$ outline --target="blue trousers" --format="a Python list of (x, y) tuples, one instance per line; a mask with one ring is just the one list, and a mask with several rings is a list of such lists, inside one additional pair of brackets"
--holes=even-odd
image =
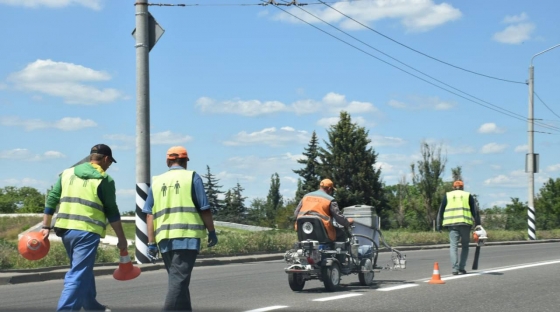
[(163, 311), (192, 311), (191, 301), (189, 287), (193, 268), (198, 254), (198, 250), (188, 250), (184, 249), (180, 250), (173, 250), (161, 254), (168, 274), (168, 290), (164, 304)]
[[(468, 258), (470, 238), (471, 225), (458, 225), (456, 226), (449, 226), (450, 252), (451, 263), (453, 272), (457, 272), (465, 269), (466, 263)], [(458, 245), (460, 241), (462, 246), (461, 248), (460, 259), (458, 253)]]
[(100, 235), (89, 232), (77, 230), (67, 230), (62, 236), (62, 240), (70, 260), (70, 270), (65, 274), (64, 285), (58, 305), (57, 311), (78, 311), (82, 308), (87, 311), (94, 310), (99, 310), (104, 311), (105, 307), (96, 301), (96, 289), (93, 269), (97, 250), (100, 240)]

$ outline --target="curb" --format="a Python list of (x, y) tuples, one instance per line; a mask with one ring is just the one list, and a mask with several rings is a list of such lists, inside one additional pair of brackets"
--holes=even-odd
[[(18, 284), (36, 282), (40, 282), (58, 279), (63, 279), (68, 269), (68, 266), (51, 267), (34, 269), (21, 269), (0, 271), (0, 285)], [(259, 254), (242, 256), (211, 258), (198, 258), (195, 263), (195, 267), (208, 266), (265, 261), (281, 260), (284, 259), (284, 253), (278, 253), (274, 254)], [(521, 244), (554, 243), (559, 243), (560, 239), (546, 239), (548, 240), (520, 241), (486, 242), (484, 246), (514, 245)], [(94, 268), (94, 276), (111, 275), (118, 267), (119, 263), (105, 263), (101, 264), (96, 264)], [(449, 244), (440, 244), (436, 245), (404, 246), (399, 246), (392, 248), (401, 252), (405, 251), (424, 250), (442, 249), (449, 248)], [(142, 272), (157, 271), (155, 270), (165, 269), (164, 263), (160, 260), (154, 264), (135, 264), (140, 268)], [(379, 250), (380, 253), (391, 251), (386, 248)], [(473, 247), (477, 245), (472, 243), (468, 246)]]

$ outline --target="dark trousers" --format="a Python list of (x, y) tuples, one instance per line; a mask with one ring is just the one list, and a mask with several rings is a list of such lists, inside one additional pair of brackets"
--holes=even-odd
[(163, 311), (192, 311), (191, 301), (190, 297), (189, 286), (193, 268), (197, 257), (198, 252), (195, 250), (174, 250), (161, 254), (168, 274), (168, 290), (164, 305)]

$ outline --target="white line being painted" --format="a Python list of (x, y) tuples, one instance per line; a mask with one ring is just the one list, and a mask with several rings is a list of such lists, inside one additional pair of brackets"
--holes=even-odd
[(397, 290), (414, 287), (418, 286), (418, 284), (403, 284), (405, 285), (400, 285), (396, 286), (383, 288), (377, 289), (377, 291), (388, 291)]
[(315, 301), (320, 301), (318, 302), (326, 301), (342, 299), (351, 297), (360, 296), (363, 294), (359, 294), (353, 293), (354, 294), (337, 295), (339, 296), (328, 297), (316, 299), (312, 300)]
[(286, 308), (289, 306), (282, 306), (278, 305), (280, 306), (273, 306), (261, 308), (247, 311), (245, 312), (263, 312), (275, 310), (280, 309)]
[[(470, 277), (479, 276), (496, 272), (503, 272), (508, 271), (528, 268), (540, 266), (560, 263), (560, 260), (556, 260), (552, 261), (548, 261), (536, 263), (529, 264), (525, 264), (494, 269), (466, 274), (464, 275), (451, 276), (447, 277), (441, 279), (444, 281)], [(429, 280), (422, 280), (425, 282), (429, 282)]]

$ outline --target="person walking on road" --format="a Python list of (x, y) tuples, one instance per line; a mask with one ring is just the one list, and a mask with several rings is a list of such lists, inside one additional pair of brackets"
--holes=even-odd
[[(449, 228), (450, 251), (450, 255), (453, 275), (466, 274), (465, 268), (468, 257), (470, 238), (471, 234), (470, 232), (474, 221), (475, 226), (481, 224), (477, 208), (473, 196), (468, 192), (464, 191), (464, 184), (462, 180), (458, 180), (453, 183), (453, 191), (447, 192), (443, 199), (438, 212), (437, 221), (437, 231), (441, 232), (441, 226)], [(459, 241), (461, 244), (461, 253), (459, 259), (458, 252), (458, 247)]]
[(47, 238), (51, 230), (52, 218), (58, 204), (60, 204), (54, 227), (55, 234), (61, 238), (70, 260), (70, 270), (65, 274), (64, 285), (58, 304), (57, 311), (78, 311), (82, 308), (88, 311), (111, 311), (108, 307), (101, 304), (96, 300), (96, 288), (93, 269), (100, 238), (105, 237), (107, 220), (115, 232), (118, 239), (117, 247), (122, 250), (127, 248), (127, 241), (122, 226), (120, 213), (116, 201), (116, 193), (115, 182), (106, 172), (112, 163), (116, 162), (108, 145), (98, 144), (91, 148), (89, 162), (64, 170), (48, 195), (45, 207), (43, 219), (42, 235)]
[(154, 260), (160, 251), (166, 269), (168, 273), (168, 289), (163, 308), (164, 311), (192, 311), (192, 307), (189, 288), (193, 268), (200, 249), (201, 239), (207, 237), (206, 230), (208, 230), (208, 248), (217, 244), (218, 240), (214, 227), (213, 217), (201, 177), (195, 172), (187, 169), (187, 163), (189, 159), (186, 148), (180, 146), (170, 147), (167, 153), (167, 161), (168, 171), (153, 178), (143, 210), (147, 215), (148, 243), (148, 256)]
[(337, 203), (332, 196), (335, 190), (333, 182), (329, 179), (324, 179), (320, 182), (320, 186), (319, 190), (305, 194), (294, 211), (294, 218), (296, 219), (306, 214), (314, 214), (326, 217), (322, 219), (324, 225), (328, 236), (332, 241), (346, 241), (346, 236), (343, 230), (338, 230), (333, 224), (332, 221), (333, 218), (339, 224), (345, 227), (349, 227), (353, 222), (353, 218), (346, 218), (341, 212)]

